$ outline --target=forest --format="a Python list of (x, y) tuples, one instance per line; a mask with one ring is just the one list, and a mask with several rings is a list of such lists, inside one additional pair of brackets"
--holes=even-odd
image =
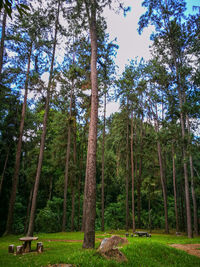
[[(112, 12), (118, 12), (128, 16), (130, 8), (125, 1), (111, 0), (57, 0), (7, 1), (1, 0), (0, 7), (1, 38), (0, 51), (0, 199), (0, 236), (19, 235), (32, 236), (36, 233), (84, 232), (83, 248), (95, 248), (95, 232), (121, 229), (135, 233), (136, 229), (159, 230), (166, 234), (175, 233), (183, 233), (189, 238), (198, 237), (200, 225), (200, 49), (200, 7), (194, 6), (197, 12), (192, 15), (187, 13), (187, 2), (180, 0), (143, 0), (144, 13), (138, 21), (138, 34), (142, 35), (145, 28), (153, 26), (154, 30), (151, 36), (151, 59), (133, 58), (128, 61), (120, 75), (115, 60), (119, 47), (116, 39), (110, 40), (104, 10), (109, 7)], [(119, 102), (120, 109), (107, 117), (107, 109), (110, 102)]]

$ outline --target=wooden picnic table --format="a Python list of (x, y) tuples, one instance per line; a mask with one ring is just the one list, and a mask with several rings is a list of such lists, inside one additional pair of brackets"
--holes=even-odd
[(23, 237), (18, 239), (21, 241), (24, 241), (23, 248), (23, 252), (30, 252), (31, 250), (31, 242), (35, 240), (38, 240), (38, 237)]
[(148, 237), (152, 237), (151, 236), (148, 232), (137, 231), (134, 233), (140, 237), (144, 236)]

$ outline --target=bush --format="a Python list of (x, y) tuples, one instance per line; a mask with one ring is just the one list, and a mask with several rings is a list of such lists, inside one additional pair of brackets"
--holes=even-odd
[(59, 198), (53, 198), (52, 200), (47, 202), (47, 206), (39, 211), (39, 212), (36, 217), (35, 223), (36, 231), (40, 232), (44, 232), (48, 233), (53, 232), (57, 232), (61, 231), (62, 211), (62, 206), (63, 200)]

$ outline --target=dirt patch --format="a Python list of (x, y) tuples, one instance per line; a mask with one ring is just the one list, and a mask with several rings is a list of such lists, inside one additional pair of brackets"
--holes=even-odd
[(169, 246), (182, 250), (186, 251), (187, 253), (195, 256), (200, 257), (200, 244), (173, 244)]
[(57, 239), (50, 239), (46, 241), (51, 242), (70, 242), (74, 243), (79, 242), (83, 242), (83, 240), (71, 240)]
[[(58, 239), (50, 239), (46, 241), (51, 242), (64, 242), (77, 243), (75, 242), (80, 243), (84, 241), (82, 240), (72, 240)], [(96, 238), (95, 238), (96, 241), (100, 241), (100, 242), (104, 239)]]
[(46, 266), (47, 267), (73, 267), (76, 265), (68, 264), (55, 264)]

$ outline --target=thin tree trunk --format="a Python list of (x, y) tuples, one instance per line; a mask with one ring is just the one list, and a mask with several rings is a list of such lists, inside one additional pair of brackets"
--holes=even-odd
[(4, 164), (3, 171), (1, 176), (0, 187), (0, 195), (1, 197), (2, 188), (5, 175), (5, 173), (7, 165), (9, 154), (9, 147), (6, 154), (6, 158)]
[(87, 170), (88, 160), (88, 156), (87, 159), (86, 166), (85, 177), (84, 192), (83, 207), (83, 211), (82, 222), (82, 226), (81, 231), (84, 232), (85, 230), (85, 225), (86, 211), (86, 207), (85, 209), (86, 205), (86, 198), (87, 182)]
[(17, 145), (16, 157), (15, 161), (14, 174), (12, 182), (12, 186), (9, 204), (7, 221), (6, 228), (4, 235), (10, 234), (12, 230), (13, 218), (14, 208), (16, 197), (17, 190), (18, 184), (19, 171), (20, 167), (21, 149), (22, 145), (22, 141), (24, 126), (26, 111), (27, 101), (28, 89), (28, 85), (30, 68), (32, 49), (32, 44), (31, 44), (29, 49), (28, 62), (26, 74), (25, 87), (24, 100), (22, 108), (21, 118), (20, 127), (19, 137)]
[[(126, 231), (128, 231), (129, 227), (129, 195), (128, 197), (129, 189), (129, 117), (127, 112), (127, 128), (126, 145)], [(128, 107), (128, 97), (127, 99), (127, 109)], [(128, 113), (128, 110), (127, 111)]]
[[(182, 231), (185, 231), (186, 230), (185, 217), (185, 205), (184, 207), (185, 200), (184, 202), (185, 196), (185, 194), (184, 195), (182, 193), (185, 193), (184, 191), (182, 183), (181, 182), (180, 189), (180, 198), (181, 214), (181, 223), (182, 221), (181, 226)], [(184, 196), (184, 198), (183, 200), (183, 196)]]
[(74, 229), (74, 221), (75, 207), (75, 188), (73, 184), (72, 186), (72, 205), (71, 220), (71, 230), (73, 233)]
[(149, 231), (151, 234), (151, 204), (150, 191), (150, 187), (148, 190), (148, 215), (149, 219), (148, 217), (149, 221)]
[(132, 185), (132, 227), (133, 233), (134, 233), (136, 229), (135, 224), (135, 207), (134, 190), (134, 182), (135, 184), (134, 177), (134, 164), (133, 147), (133, 110), (131, 113), (131, 169)]
[(52, 199), (52, 195), (53, 181), (53, 177), (51, 173), (49, 188), (49, 193), (48, 200), (51, 200)]
[(102, 149), (102, 179), (101, 196), (101, 218), (102, 216), (101, 221), (101, 231), (104, 231), (104, 155), (105, 139), (105, 134), (106, 118), (106, 92), (104, 92), (104, 116), (103, 121), (104, 119), (103, 126), (103, 132)]
[(4, 45), (5, 39), (5, 35), (6, 23), (7, 13), (5, 9), (4, 8), (3, 20), (2, 25), (1, 38), (0, 53), (0, 82), (1, 84), (2, 77), (2, 73), (3, 61)]
[(172, 153), (173, 169), (173, 182), (174, 198), (174, 206), (175, 210), (176, 224), (176, 232), (179, 232), (179, 224), (178, 215), (177, 202), (177, 198), (176, 183), (176, 174), (175, 159), (174, 146), (172, 143)]
[[(189, 155), (190, 166), (191, 182), (191, 189), (193, 205), (193, 213), (194, 227), (194, 231), (195, 235), (198, 235), (198, 224), (197, 207), (196, 198), (194, 182), (194, 178), (193, 161), (191, 151)], [(190, 130), (190, 126), (189, 119), (188, 115), (186, 115), (186, 119), (187, 125), (189, 136), (189, 143), (191, 144)]]
[(33, 186), (30, 191), (28, 203), (27, 208), (26, 219), (24, 227), (24, 235), (27, 231), (29, 218), (30, 211), (32, 199), (33, 191)]
[(174, 46), (172, 42), (171, 46), (172, 48), (172, 52), (174, 63), (174, 64), (176, 71), (177, 87), (179, 98), (180, 116), (180, 120), (182, 137), (183, 145), (182, 144), (183, 156), (183, 165), (184, 171), (185, 191), (186, 207), (187, 227), (187, 232), (188, 238), (192, 238), (193, 237), (192, 230), (191, 211), (190, 203), (189, 184), (188, 179), (187, 164), (186, 149), (184, 141), (185, 137), (185, 127), (183, 109), (183, 96), (180, 84), (179, 74), (178, 76), (179, 71), (176, 60), (176, 55), (174, 51)]
[(98, 111), (98, 89), (97, 68), (96, 63), (97, 65), (97, 39), (96, 16), (96, 0), (91, 0), (91, 15), (89, 18), (89, 9), (87, 1), (85, 1), (86, 8), (88, 15), (90, 27), (91, 51), (91, 111), (89, 131), (88, 142), (87, 165), (87, 176), (86, 185), (87, 185), (86, 189), (85, 210), (85, 228), (84, 235), (83, 248), (94, 248), (95, 244), (95, 228), (96, 206), (96, 160), (97, 138), (97, 133)]
[[(72, 206), (71, 223), (71, 231), (74, 231), (74, 223), (75, 207), (75, 184), (76, 180), (74, 176), (72, 179)], [(74, 119), (75, 117), (74, 126), (74, 135), (73, 133), (74, 139), (74, 149), (73, 147), (74, 151), (73, 155), (74, 157), (74, 165), (75, 167), (77, 163), (76, 162), (76, 116), (74, 113)], [(74, 107), (74, 112), (75, 114), (75, 105)], [(74, 101), (74, 106), (75, 104), (75, 99)]]
[[(165, 181), (163, 167), (162, 153), (161, 149), (161, 145), (159, 141), (157, 141), (157, 149), (159, 162), (160, 170), (160, 175), (162, 188), (163, 196), (164, 205), (165, 221), (165, 233), (167, 234), (169, 233), (168, 218), (167, 198), (166, 186)], [(157, 111), (157, 107), (156, 106), (155, 123), (156, 131), (158, 134), (159, 130), (158, 119)]]
[[(71, 137), (71, 123), (69, 123), (68, 128), (68, 134), (67, 147), (66, 156), (65, 169), (64, 186), (64, 190), (63, 213), (62, 230), (64, 233), (66, 230), (66, 216), (67, 200), (67, 196), (68, 182), (69, 164), (70, 155)], [(72, 108), (73, 94), (74, 86), (72, 82), (72, 84), (70, 98), (70, 119), (71, 121), (72, 112)]]
[(60, 0), (58, 3), (57, 15), (56, 18), (55, 27), (55, 31), (53, 45), (53, 50), (51, 64), (49, 79), (48, 83), (46, 100), (45, 107), (45, 111), (43, 121), (43, 128), (41, 137), (40, 148), (38, 163), (35, 181), (33, 195), (31, 209), (28, 229), (27, 236), (33, 236), (34, 226), (34, 222), (36, 206), (37, 196), (38, 191), (39, 187), (39, 183), (41, 174), (43, 160), (44, 152), (45, 141), (46, 137), (47, 125), (49, 110), (50, 97), (52, 80), (53, 74), (53, 67), (54, 63), (56, 46), (57, 40), (57, 35), (59, 18), (60, 4)]
[[(81, 187), (81, 173), (79, 174), (78, 185), (78, 232), (80, 229), (80, 201)], [(80, 166), (80, 170), (82, 170), (82, 158), (83, 158), (81, 153)]]
[(141, 133), (140, 150), (139, 167), (139, 172), (137, 182), (137, 200), (138, 198), (137, 205), (138, 222), (138, 228), (141, 228), (141, 191), (142, 175), (142, 159), (143, 143), (143, 116), (142, 114), (141, 125)]

